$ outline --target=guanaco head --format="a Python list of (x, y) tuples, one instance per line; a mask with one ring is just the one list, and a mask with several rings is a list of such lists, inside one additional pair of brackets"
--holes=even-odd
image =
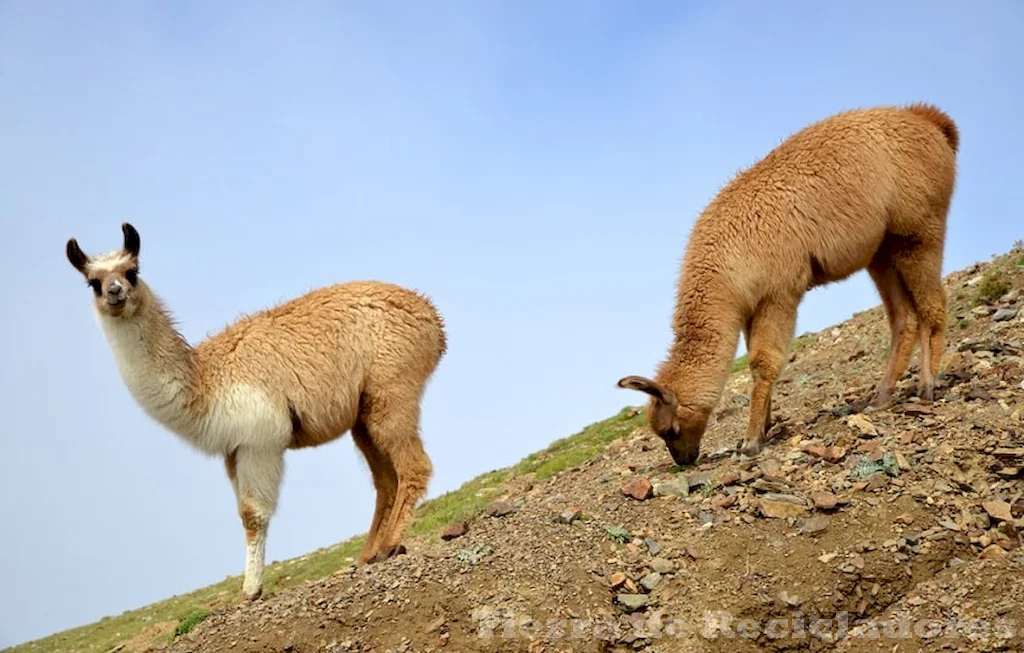
[(85, 278), (93, 293), (97, 309), (103, 315), (114, 317), (130, 317), (136, 313), (142, 300), (142, 293), (139, 292), (138, 261), (140, 242), (139, 234), (133, 226), (126, 222), (122, 226), (124, 241), (122, 249), (92, 259), (83, 252), (74, 238), (69, 239), (66, 246), (66, 254), (69, 261)]
[(650, 397), (647, 413), (648, 422), (652, 430), (663, 439), (675, 463), (681, 465), (693, 463), (699, 456), (701, 439), (707, 423), (707, 414), (680, 405), (673, 391), (649, 379), (638, 376), (628, 376), (617, 381), (619, 387), (637, 390), (647, 393)]

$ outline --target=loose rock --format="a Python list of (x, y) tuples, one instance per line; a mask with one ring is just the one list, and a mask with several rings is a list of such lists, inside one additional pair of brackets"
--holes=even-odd
[(463, 536), (469, 531), (469, 523), (465, 521), (461, 522), (457, 523), (450, 526), (441, 534), (441, 538), (446, 541)]
[(866, 417), (862, 414), (857, 413), (847, 418), (847, 424), (859, 432), (863, 437), (877, 437), (879, 433), (874, 424)]
[(1013, 518), (1010, 505), (1004, 501), (986, 501), (981, 504), (987, 513), (992, 517), (1001, 521), (1012, 522)]
[(641, 501), (645, 500), (652, 496), (652, 486), (649, 480), (645, 478), (638, 478), (620, 487), (622, 493), (636, 500)]
[(837, 496), (831, 492), (825, 491), (812, 492), (810, 497), (817, 509), (826, 511), (834, 509), (837, 505)]
[(644, 594), (618, 594), (616, 597), (616, 602), (628, 612), (632, 612), (643, 608), (647, 606), (649, 602), (648, 596)]
[(777, 518), (800, 517), (806, 514), (809, 510), (805, 501), (798, 496), (769, 493), (760, 498), (760, 510), (763, 515), (770, 518)]

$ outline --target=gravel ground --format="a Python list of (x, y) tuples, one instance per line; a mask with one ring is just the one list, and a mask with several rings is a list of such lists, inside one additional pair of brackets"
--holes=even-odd
[(745, 426), (749, 373), (733, 374), (703, 443), (704, 456), (695, 468), (677, 472), (658, 438), (642, 427), (590, 461), (542, 481), (520, 476), (507, 482), (492, 509), (471, 521), (465, 534), (445, 541), (438, 537), (408, 543), (410, 553), (366, 568), (341, 568), (334, 576), (215, 614), (173, 644), (149, 649), (179, 651), (595, 651), (916, 650), (976, 651), (1024, 649), (1024, 561), (1018, 529), (1024, 526), (1024, 301), (1024, 251), (1019, 246), (1006, 255), (949, 276), (950, 318), (948, 347), (935, 403), (924, 405), (915, 398), (917, 355), (888, 409), (855, 414), (850, 405), (870, 390), (882, 373), (888, 332), (883, 311), (877, 307), (833, 328), (799, 338), (775, 395), (776, 421), (771, 442), (757, 459), (742, 461), (722, 452), (738, 440)]

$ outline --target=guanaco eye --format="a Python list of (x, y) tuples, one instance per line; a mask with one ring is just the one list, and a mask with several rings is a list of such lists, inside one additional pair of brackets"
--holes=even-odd
[(87, 282), (92, 288), (96, 296), (100, 296), (102, 291), (101, 282), (97, 279), (91, 279)]
[(138, 271), (134, 268), (125, 271), (125, 277), (132, 286), (136, 285), (137, 281), (137, 275)]

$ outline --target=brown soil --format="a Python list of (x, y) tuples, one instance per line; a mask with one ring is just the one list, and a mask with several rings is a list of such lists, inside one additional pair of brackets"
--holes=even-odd
[[(797, 339), (795, 354), (775, 392), (776, 422), (771, 443), (756, 460), (741, 461), (721, 451), (735, 444), (745, 426), (749, 374), (733, 374), (704, 442), (702, 464), (677, 473), (659, 439), (642, 427), (589, 462), (539, 482), (520, 476), (508, 482), (500, 499), (517, 508), (505, 516), (479, 516), (461, 537), (409, 542), (409, 554), (363, 568), (344, 568), (331, 577), (215, 614), (167, 648), (172, 651), (677, 651), (818, 651), (1019, 650), (1024, 648), (1024, 561), (1018, 529), (1024, 526), (1024, 301), (1024, 248), (946, 278), (950, 302), (949, 342), (936, 402), (925, 406), (915, 399), (917, 357), (889, 408), (857, 415), (850, 406), (880, 378), (889, 337), (883, 312), (875, 307), (834, 328)], [(991, 286), (984, 273), (1004, 281), (1010, 291), (973, 305), (980, 290)], [(640, 501), (623, 493), (622, 486), (641, 478), (651, 482), (653, 492), (638, 484)], [(997, 307), (1021, 312), (1008, 320), (993, 320)], [(583, 515), (569, 524), (558, 518), (575, 506)], [(666, 492), (665, 482), (689, 489), (685, 497)], [(606, 527), (623, 527), (629, 534), (619, 542)]]

